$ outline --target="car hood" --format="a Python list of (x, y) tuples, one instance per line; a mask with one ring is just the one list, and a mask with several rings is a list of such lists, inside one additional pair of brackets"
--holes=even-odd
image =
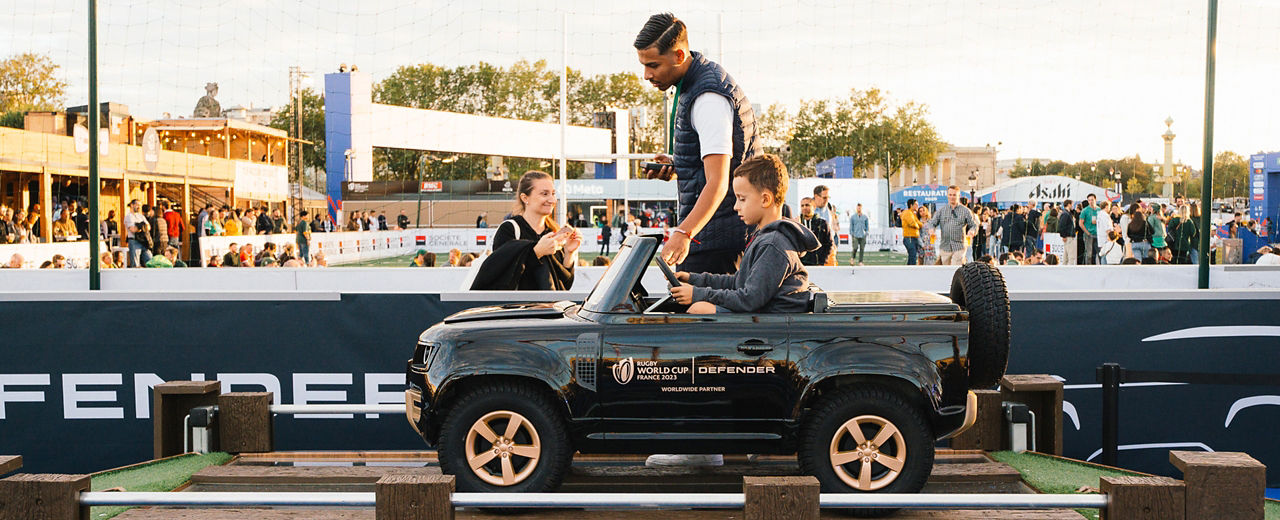
[(481, 307), (465, 310), (447, 317), (442, 321), (447, 324), (475, 321), (496, 320), (531, 319), (554, 319), (563, 318), (567, 309), (576, 304), (568, 301), (562, 301), (553, 303), (521, 303)]

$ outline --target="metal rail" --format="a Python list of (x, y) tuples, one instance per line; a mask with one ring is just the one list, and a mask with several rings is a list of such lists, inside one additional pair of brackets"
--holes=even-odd
[[(620, 494), (588, 493), (453, 493), (452, 500), (453, 507), (551, 508), (679, 509), (688, 508), (742, 509), (746, 499), (742, 493), (690, 493), (686, 494), (642, 493)], [(91, 506), (356, 506), (372, 507), (376, 505), (376, 494), (371, 492), (117, 492), (83, 492), (80, 496), (80, 505)], [(1107, 495), (1045, 494), (821, 494), (820, 507), (827, 508), (1004, 508), (1029, 509), (1072, 508), (1107, 508)]]

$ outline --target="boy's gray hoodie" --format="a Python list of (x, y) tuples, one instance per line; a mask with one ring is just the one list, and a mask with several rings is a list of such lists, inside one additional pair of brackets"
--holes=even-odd
[(689, 273), (689, 283), (694, 286), (693, 297), (694, 301), (706, 301), (733, 311), (746, 313), (803, 312), (807, 309), (809, 298), (807, 272), (800, 260), (800, 255), (819, 248), (818, 239), (809, 229), (791, 220), (779, 219), (759, 229), (750, 237), (738, 271), (735, 275), (699, 273)]

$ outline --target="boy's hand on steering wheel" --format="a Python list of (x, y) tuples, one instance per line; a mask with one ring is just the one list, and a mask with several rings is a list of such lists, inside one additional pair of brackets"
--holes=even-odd
[(677, 271), (675, 274), (676, 278), (681, 282), (689, 282), (689, 273), (684, 271)]
[(670, 288), (670, 294), (677, 303), (684, 305), (689, 305), (693, 303), (693, 286), (683, 282), (680, 286)]

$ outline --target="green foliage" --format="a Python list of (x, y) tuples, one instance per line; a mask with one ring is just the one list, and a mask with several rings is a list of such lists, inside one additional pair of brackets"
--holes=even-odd
[[(214, 453), (185, 455), (143, 465), (94, 475), (91, 482), (91, 490), (98, 491), (119, 487), (131, 492), (149, 492), (170, 491), (187, 482), (194, 473), (208, 466), (224, 464), (233, 458), (228, 453)], [(91, 507), (90, 519), (97, 520), (111, 518), (128, 509), (127, 507)]]
[[(1134, 476), (1140, 474), (1119, 470), (1111, 469), (1080, 462), (1050, 457), (1031, 452), (998, 451), (990, 453), (991, 459), (1008, 464), (1018, 470), (1027, 484), (1043, 493), (1056, 494), (1076, 494), (1078, 489), (1085, 486), (1096, 488), (1100, 487), (1100, 478), (1106, 476)], [(1099, 518), (1098, 509), (1078, 509), (1079, 513), (1086, 518), (1093, 519)]]
[(289, 137), (298, 137), (295, 128), (295, 107), (301, 102), (301, 138), (313, 144), (291, 142), (287, 145), (291, 164), (296, 156), (298, 146), (302, 147), (303, 165), (307, 168), (316, 168), (323, 171), (326, 164), (324, 96), (309, 88), (299, 91), (297, 98), (292, 98), (287, 106), (275, 113), (269, 126), (288, 132)]
[(4, 112), (0, 117), (0, 127), (6, 127), (10, 128), (23, 129), (25, 125), (25, 114), (23, 111), (14, 111)]
[(816, 162), (838, 156), (851, 156), (857, 170), (867, 169), (875, 164), (888, 165), (889, 178), (906, 166), (918, 167), (936, 162), (936, 156), (947, 149), (947, 144), (941, 140), (932, 124), (927, 119), (928, 111), (925, 105), (911, 102), (895, 107), (890, 104), (881, 90), (875, 88), (864, 91), (853, 89), (847, 98), (802, 101), (791, 128), (789, 167), (800, 176), (806, 175)]
[(46, 111), (59, 110), (63, 108), (67, 84), (56, 76), (59, 68), (48, 56), (32, 53), (22, 53), (0, 61), (0, 113), (15, 111)]
[(1228, 151), (1218, 152), (1214, 159), (1212, 186), (1213, 197), (1243, 197), (1249, 195), (1248, 168), (1247, 159), (1234, 152)]

